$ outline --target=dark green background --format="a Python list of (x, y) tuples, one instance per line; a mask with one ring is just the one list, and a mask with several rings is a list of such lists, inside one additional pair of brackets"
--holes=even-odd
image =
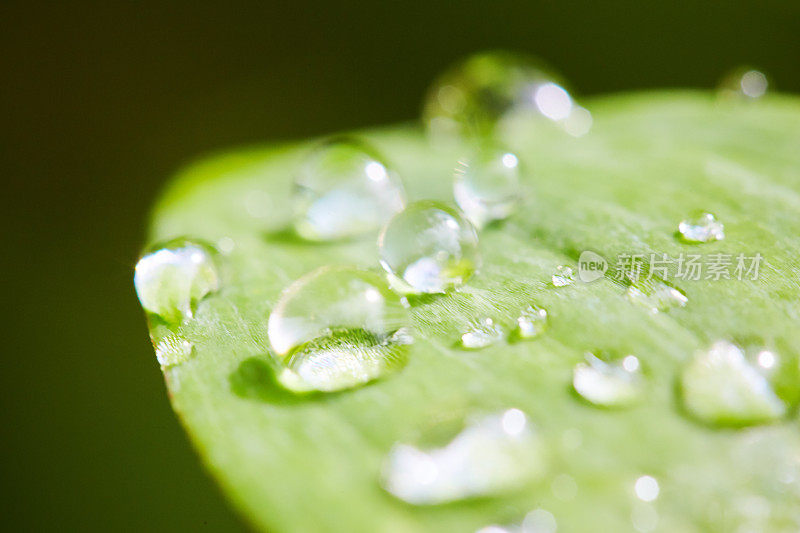
[(13, 1), (0, 4), (0, 148), (3, 184), (4, 296), (2, 394), (2, 523), (32, 529), (104, 530), (239, 529), (243, 527), (202, 470), (169, 407), (161, 377), (132, 287), (132, 270), (142, 239), (148, 208), (167, 177), (183, 162), (206, 152), (238, 144), (307, 137), (343, 129), (414, 119), (425, 87), (435, 74), (459, 56), (486, 48), (509, 48), (538, 54), (561, 70), (583, 94), (666, 86), (711, 87), (728, 68), (747, 62), (763, 68), (783, 91), (800, 91), (800, 4), (794, 1), (658, 2), (432, 2), (323, 4), (319, 2), (174, 2), (33, 4)]

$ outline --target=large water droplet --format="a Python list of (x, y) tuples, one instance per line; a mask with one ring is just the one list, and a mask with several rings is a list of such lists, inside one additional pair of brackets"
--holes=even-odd
[(298, 234), (306, 239), (321, 241), (347, 238), (377, 230), (395, 213), (401, 210), (405, 203), (405, 195), (401, 183), (384, 161), (371, 147), (352, 139), (338, 138), (324, 143), (311, 152), (296, 177), (293, 200), (294, 206), (294, 225)]
[(559, 287), (570, 285), (575, 282), (575, 273), (572, 267), (563, 265), (560, 265), (556, 267), (551, 279), (554, 286)]
[(543, 467), (541, 444), (530, 426), (524, 413), (517, 409), (510, 409), (504, 412), (480, 418), (472, 422), (444, 447), (426, 450), (405, 444), (396, 444), (390, 452), (384, 470), (384, 488), (395, 496), (407, 502), (418, 505), (429, 505), (461, 500), (472, 497), (492, 495), (518, 488), (541, 474)]
[(652, 280), (642, 280), (629, 286), (626, 292), (626, 297), (633, 303), (644, 306), (653, 314), (678, 307), (682, 307), (687, 304), (688, 299), (684, 293), (678, 289), (658, 280), (650, 279)]
[(575, 366), (573, 373), (573, 387), (578, 394), (592, 404), (605, 407), (621, 407), (631, 405), (639, 399), (643, 391), (643, 382), (639, 363), (637, 358), (631, 355), (627, 356), (620, 361), (604, 361), (592, 354), (586, 354), (586, 363), (580, 363)]
[(284, 291), (269, 318), (268, 334), (271, 345), (277, 354), (284, 357), (287, 370), (281, 377), (281, 382), (290, 389), (333, 391), (368, 382), (402, 366), (405, 362), (407, 349), (410, 339), (407, 333), (407, 312), (379, 275), (349, 267), (322, 267), (297, 280)]
[[(494, 133), (501, 122), (510, 119), (516, 114), (534, 112), (555, 120), (569, 110), (564, 108), (571, 105), (571, 98), (562, 87), (557, 76), (530, 58), (503, 52), (476, 54), (445, 72), (430, 89), (423, 109), (423, 117), (433, 136), (486, 136)], [(564, 94), (555, 95), (558, 90)]]
[(195, 306), (199, 300), (219, 288), (220, 276), (214, 257), (216, 252), (210, 246), (197, 242), (184, 239), (177, 239), (155, 247), (141, 258), (135, 267), (134, 284), (139, 300), (146, 311), (159, 316), (168, 323), (175, 324), (192, 318)]
[(491, 318), (482, 318), (471, 323), (467, 331), (462, 334), (461, 339), (461, 346), (467, 349), (478, 349), (487, 347), (503, 340), (505, 334), (502, 328)]
[(536, 337), (543, 333), (547, 327), (547, 311), (540, 307), (534, 305), (530, 305), (517, 317), (516, 322), (517, 323), (516, 336), (520, 339), (531, 339)]
[(485, 149), (476, 151), (472, 156), (459, 161), (454, 178), (454, 197), (459, 206), (474, 225), (479, 228), (494, 220), (504, 219), (512, 214), (520, 200), (519, 169), (519, 162), (516, 155), (506, 150)]
[(741, 67), (731, 72), (722, 79), (719, 88), (719, 94), (721, 98), (728, 99), (743, 99), (752, 100), (760, 98), (766, 94), (769, 85), (769, 81), (766, 75), (762, 72), (755, 69), (745, 67)]
[(412, 204), (392, 218), (383, 230), (378, 241), (381, 266), (390, 274), (391, 281), (404, 291), (416, 293), (440, 293), (464, 283), (474, 272), (479, 262), (477, 235), (473, 226), (456, 210), (437, 202), (424, 201)]
[(724, 228), (723, 224), (717, 221), (713, 214), (709, 213), (701, 213), (680, 222), (678, 230), (681, 236), (686, 242), (695, 243), (705, 243), (724, 239)]
[(781, 418), (786, 413), (786, 405), (776, 394), (767, 378), (748, 362), (743, 351), (737, 346), (729, 342), (719, 341), (712, 345), (709, 350), (698, 352), (693, 360), (684, 369), (681, 379), (684, 406), (691, 415), (704, 422), (722, 425), (749, 425), (767, 422)]

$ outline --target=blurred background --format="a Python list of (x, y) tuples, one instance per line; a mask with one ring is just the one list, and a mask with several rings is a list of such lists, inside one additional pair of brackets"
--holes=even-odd
[(185, 161), (230, 146), (307, 137), (346, 129), (415, 119), (427, 83), (454, 59), (487, 48), (505, 48), (536, 54), (555, 66), (582, 95), (657, 87), (712, 87), (729, 68), (747, 63), (765, 70), (780, 91), (800, 92), (800, 3), (792, 0), (667, 1), (381, 2), (326, 3), (311, 0), (247, 2), (85, 2), (36, 3), (6, 0), (0, 4), (0, 156), (3, 177), (4, 295), (2, 398), (2, 479), (8, 491), (1, 504), (3, 522), (26, 529), (103, 530), (245, 529), (200, 465), (171, 409), (132, 285), (132, 269), (143, 240), (148, 208), (170, 175)]

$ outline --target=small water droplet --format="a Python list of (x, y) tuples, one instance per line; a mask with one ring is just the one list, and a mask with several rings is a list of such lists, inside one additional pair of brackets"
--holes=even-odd
[(519, 339), (532, 339), (542, 334), (547, 329), (547, 311), (540, 307), (534, 305), (530, 305), (517, 317), (516, 321), (517, 325), (516, 334)]
[(709, 350), (698, 352), (693, 360), (684, 369), (681, 379), (684, 406), (691, 415), (704, 422), (722, 425), (749, 425), (767, 422), (781, 418), (786, 412), (786, 405), (776, 394), (767, 378), (748, 362), (743, 351), (737, 345), (724, 341), (717, 341)]
[(681, 221), (678, 228), (679, 233), (684, 241), (692, 243), (705, 243), (724, 239), (724, 227), (722, 223), (718, 222), (713, 214), (709, 213), (701, 213), (697, 215)]
[(758, 353), (757, 358), (758, 365), (762, 368), (767, 370), (771, 369), (775, 366), (777, 359), (775, 354), (771, 351), (767, 350), (763, 350)]
[(643, 381), (638, 360), (635, 356), (627, 356), (621, 361), (606, 362), (590, 353), (586, 355), (586, 362), (577, 364), (573, 371), (573, 387), (579, 395), (594, 405), (609, 407), (621, 407), (630, 405), (641, 397), (643, 386)]
[(155, 351), (158, 362), (163, 366), (170, 366), (181, 363), (189, 359), (192, 354), (193, 347), (192, 343), (176, 334), (168, 334), (159, 340), (155, 345)]
[(403, 366), (406, 360), (407, 346), (411, 341), (407, 328), (407, 311), (379, 275), (349, 267), (322, 267), (299, 279), (284, 290), (269, 318), (268, 329), (269, 340), (276, 353), (284, 358), (287, 371), (278, 377), (283, 385), (295, 391), (308, 390), (332, 391), (351, 387), (371, 381)]
[(378, 242), (381, 265), (390, 276), (393, 284), (405, 291), (417, 293), (440, 293), (461, 285), (473, 274), (479, 262), (477, 235), (473, 226), (458, 211), (438, 202), (423, 201), (414, 203), (393, 217), (382, 231)]
[(575, 281), (575, 273), (572, 267), (563, 265), (560, 265), (556, 267), (555, 271), (552, 276), (552, 282), (554, 286), (559, 287), (570, 285)]
[(472, 497), (493, 495), (517, 488), (540, 475), (542, 470), (542, 452), (540, 443), (522, 411), (514, 409), (474, 420), (444, 447), (425, 450), (406, 444), (396, 444), (389, 453), (383, 473), (384, 488), (393, 495), (409, 503), (420, 505), (431, 505), (461, 500)]
[(372, 148), (361, 142), (345, 138), (336, 138), (324, 143), (311, 152), (295, 178), (293, 199), (295, 229), (300, 236), (308, 240), (323, 241), (347, 238), (378, 230), (393, 214), (401, 210), (405, 204), (405, 195), (400, 181), (389, 168), (386, 162)]
[(646, 307), (653, 315), (673, 308), (686, 306), (688, 299), (682, 291), (663, 282), (658, 280), (640, 280), (634, 284), (630, 285), (626, 292), (626, 297), (633, 303)]
[(564, 130), (570, 135), (574, 137), (583, 137), (591, 130), (593, 123), (593, 118), (591, 112), (584, 108), (578, 105), (574, 105), (569, 115), (562, 123)]
[(471, 323), (468, 330), (461, 335), (461, 344), (463, 348), (470, 349), (477, 349), (484, 348), (500, 341), (504, 338), (504, 330), (490, 318), (482, 318)]
[(520, 201), (519, 164), (517, 156), (508, 150), (483, 149), (477, 151), (471, 156), (459, 161), (454, 174), (454, 198), (467, 217), (477, 228), (481, 228), (491, 221), (505, 219), (513, 213)]
[(720, 84), (718, 93), (721, 98), (728, 99), (742, 99), (753, 100), (758, 99), (765, 95), (769, 85), (769, 81), (766, 75), (762, 72), (758, 70), (745, 67), (741, 67), (733, 71), (724, 77)]
[[(540, 116), (560, 116), (567, 101), (570, 105), (572, 100), (560, 84), (559, 77), (533, 59), (505, 52), (479, 53), (454, 66), (437, 79), (429, 91), (423, 110), (423, 117), (433, 137), (472, 136), (487, 136), (495, 133), (499, 125), (519, 114), (536, 113)], [(558, 88), (566, 94), (566, 100), (563, 94), (556, 94)]]
[(634, 484), (634, 491), (638, 499), (647, 502), (652, 502), (658, 497), (660, 490), (658, 481), (653, 477), (645, 474), (637, 479)]
[(216, 246), (218, 250), (224, 254), (230, 254), (235, 249), (236, 245), (235, 241), (230, 237), (225, 236), (225, 237), (220, 238), (217, 242)]
[(637, 502), (631, 513), (631, 520), (635, 530), (640, 533), (649, 533), (655, 530), (659, 521), (659, 516), (657, 511), (653, 505)]
[(146, 311), (157, 315), (169, 324), (175, 324), (192, 318), (196, 304), (204, 297), (218, 289), (220, 280), (214, 250), (209, 246), (198, 242), (185, 239), (177, 239), (155, 247), (140, 258), (135, 268), (134, 284), (138, 298)]

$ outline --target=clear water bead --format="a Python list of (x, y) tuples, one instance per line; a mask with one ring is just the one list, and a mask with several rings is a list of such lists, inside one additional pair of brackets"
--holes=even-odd
[(726, 341), (717, 341), (709, 350), (699, 352), (683, 371), (681, 379), (684, 406), (691, 415), (704, 422), (721, 425), (749, 425), (768, 422), (781, 418), (786, 412), (787, 407), (774, 391), (770, 382), (756, 367), (748, 362), (742, 349), (734, 344)]
[(383, 159), (372, 148), (361, 142), (346, 138), (338, 138), (323, 143), (309, 154), (295, 179), (293, 195), (294, 225), (298, 234), (305, 239), (317, 241), (337, 240), (376, 231), (395, 213), (405, 206), (405, 195), (402, 185)]
[(577, 364), (573, 371), (573, 387), (579, 395), (594, 405), (606, 407), (619, 407), (631, 405), (639, 399), (643, 391), (643, 381), (640, 366), (637, 358), (631, 355), (627, 356), (621, 361), (606, 362), (591, 354), (586, 354), (586, 362)]
[(658, 280), (644, 280), (634, 285), (629, 286), (626, 292), (626, 297), (633, 303), (644, 306), (650, 313), (655, 314), (675, 308), (685, 306), (688, 302), (688, 298), (682, 291), (663, 282)]
[(168, 333), (162, 337), (157, 341), (153, 339), (157, 359), (160, 365), (165, 366), (172, 366), (183, 362), (187, 360), (191, 357), (193, 349), (193, 344), (184, 338), (174, 333)]
[(284, 359), (287, 370), (281, 377), (282, 383), (290, 389), (332, 391), (351, 387), (370, 381), (399, 368), (406, 362), (407, 346), (411, 341), (407, 327), (408, 320), (407, 311), (378, 274), (349, 267), (322, 267), (299, 279), (284, 290), (269, 318), (268, 327), (269, 340), (276, 353)]
[(141, 258), (135, 267), (134, 284), (137, 295), (144, 309), (148, 312), (157, 315), (169, 324), (176, 324), (192, 318), (196, 304), (204, 297), (219, 288), (220, 276), (215, 260), (215, 251), (209, 246), (202, 243), (185, 239), (177, 239), (155, 247)]
[(531, 339), (536, 337), (543, 333), (547, 327), (547, 311), (540, 307), (534, 305), (530, 305), (517, 317), (516, 321), (517, 325), (516, 334), (519, 339)]
[[(565, 100), (571, 105), (571, 99), (560, 84), (559, 77), (533, 59), (505, 52), (488, 52), (474, 55), (451, 68), (435, 81), (429, 92), (424, 105), (423, 117), (433, 137), (472, 136), (487, 136), (493, 134), (502, 122), (514, 119), (515, 115), (533, 113), (553, 119), (564, 114)], [(565, 94), (559, 96), (554, 94), (560, 90)]]
[(525, 414), (517, 409), (510, 409), (503, 412), (479, 418), (471, 422), (451, 441), (443, 447), (425, 450), (406, 444), (396, 444), (391, 450), (386, 461), (383, 474), (384, 488), (398, 498), (415, 505), (431, 505), (462, 500), (467, 498), (499, 494), (517, 488), (542, 474), (543, 466), (543, 455), (540, 441), (528, 422)]
[(415, 293), (441, 293), (461, 285), (473, 274), (479, 263), (478, 240), (474, 227), (456, 210), (438, 202), (425, 201), (412, 204), (392, 218), (384, 228), (378, 240), (380, 261), (394, 285), (406, 292)]
[(463, 348), (470, 349), (478, 349), (487, 347), (495, 343), (502, 341), (505, 335), (503, 329), (490, 318), (482, 318), (471, 323), (468, 330), (461, 335), (461, 344)]
[(570, 285), (575, 281), (575, 272), (570, 266), (560, 265), (556, 267), (556, 268), (552, 276), (552, 282), (554, 286), (559, 287)]
[(724, 239), (724, 228), (723, 224), (717, 221), (713, 214), (709, 213), (702, 213), (680, 222), (678, 230), (683, 239), (688, 242), (695, 243), (705, 243)]
[(476, 228), (481, 228), (491, 221), (505, 219), (513, 213), (520, 201), (520, 177), (519, 160), (515, 154), (506, 150), (484, 149), (478, 150), (472, 155), (459, 161), (454, 174), (454, 197), (456, 202)]

